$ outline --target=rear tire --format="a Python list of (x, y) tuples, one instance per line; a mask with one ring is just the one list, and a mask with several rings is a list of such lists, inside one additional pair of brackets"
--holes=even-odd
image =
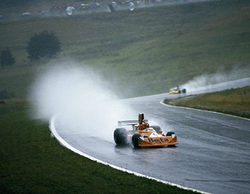
[(139, 142), (138, 144), (139, 138), (142, 136), (139, 134), (134, 134), (132, 137), (132, 142), (134, 147), (137, 148), (139, 147)]
[(114, 140), (117, 145), (124, 145), (128, 144), (127, 138), (128, 134), (125, 128), (116, 128), (114, 132)]
[(186, 89), (182, 89), (182, 93), (186, 93)]

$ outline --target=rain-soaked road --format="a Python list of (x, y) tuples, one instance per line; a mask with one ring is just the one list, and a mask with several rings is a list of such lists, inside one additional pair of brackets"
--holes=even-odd
[(156, 148), (134, 149), (130, 146), (121, 148), (115, 146), (115, 142), (106, 141), (101, 139), (86, 137), (79, 133), (73, 134), (62, 128), (56, 126), (58, 133), (72, 146), (85, 153), (103, 161), (134, 171), (153, 177), (185, 186), (204, 191), (214, 193), (249, 193), (250, 183), (250, 120), (209, 112), (195, 110), (162, 105), (160, 101), (169, 94), (161, 94), (152, 96), (133, 98), (124, 100), (128, 105), (133, 106), (136, 111), (145, 113), (146, 117), (150, 120), (159, 120), (162, 127), (175, 131), (178, 137), (179, 145), (174, 148)]

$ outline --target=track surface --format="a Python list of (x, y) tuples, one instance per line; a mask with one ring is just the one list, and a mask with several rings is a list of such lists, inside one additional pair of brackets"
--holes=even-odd
[(128, 105), (133, 106), (136, 111), (140, 112), (144, 112), (147, 118), (153, 120), (159, 120), (162, 127), (176, 132), (180, 144), (175, 148), (166, 148), (134, 149), (130, 146), (124, 147), (117, 147), (113, 141), (107, 141), (93, 137), (87, 137), (80, 133), (70, 133), (68, 129), (64, 129), (59, 126), (56, 126), (58, 133), (72, 146), (85, 153), (103, 161), (134, 171), (153, 177), (189, 187), (213, 193), (248, 193), (250, 186), (250, 120), (209, 112), (188, 109), (161, 105), (161, 100), (169, 94), (161, 94), (152, 96), (135, 98), (124, 100)]

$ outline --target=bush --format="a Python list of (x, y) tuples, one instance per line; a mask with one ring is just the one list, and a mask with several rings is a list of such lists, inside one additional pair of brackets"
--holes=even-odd
[(15, 95), (13, 93), (9, 92), (5, 89), (3, 90), (1, 90), (0, 93), (0, 99), (9, 99), (15, 97)]
[(4, 67), (5, 66), (13, 65), (15, 63), (15, 59), (12, 54), (11, 52), (8, 48), (1, 51), (0, 59), (1, 65), (2, 66)]
[(36, 60), (42, 57), (46, 57), (51, 58), (55, 56), (61, 49), (61, 44), (58, 39), (53, 32), (50, 32), (45, 31), (41, 32), (32, 36), (29, 41), (26, 50), (27, 50), (29, 59), (34, 60)]

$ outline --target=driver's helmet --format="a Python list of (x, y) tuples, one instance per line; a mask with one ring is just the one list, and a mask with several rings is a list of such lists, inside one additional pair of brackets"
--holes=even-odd
[(145, 129), (149, 127), (149, 124), (147, 123), (143, 123), (141, 126), (142, 129)]

